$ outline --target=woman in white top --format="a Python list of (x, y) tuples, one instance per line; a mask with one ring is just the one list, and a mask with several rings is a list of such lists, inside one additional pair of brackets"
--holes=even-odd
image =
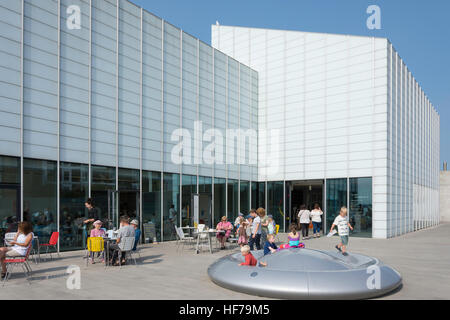
[(313, 225), (313, 236), (316, 237), (320, 237), (320, 230), (322, 222), (321, 217), (323, 214), (323, 212), (320, 207), (318, 203), (314, 203), (314, 208), (311, 212), (311, 218)]
[(13, 240), (8, 243), (13, 246), (9, 247), (4, 247), (0, 248), (0, 258), (2, 269), (1, 275), (2, 279), (6, 276), (6, 266), (5, 259), (7, 258), (22, 257), (26, 256), (27, 251), (29, 247), (32, 243), (33, 237), (32, 226), (29, 222), (25, 221), (18, 224), (18, 231), (16, 235)]
[(302, 239), (309, 239), (308, 234), (309, 227), (310, 221), (310, 211), (306, 209), (306, 207), (304, 204), (300, 206), (300, 210), (298, 214), (300, 224), (302, 232)]

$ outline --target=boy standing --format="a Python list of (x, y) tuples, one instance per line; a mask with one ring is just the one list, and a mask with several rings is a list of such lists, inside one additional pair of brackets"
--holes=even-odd
[(347, 208), (343, 205), (340, 210), (340, 214), (336, 217), (331, 227), (330, 232), (330, 234), (336, 225), (338, 228), (338, 232), (341, 239), (341, 241), (336, 247), (337, 250), (341, 251), (344, 256), (347, 256), (346, 248), (348, 244), (349, 236), (349, 227), (352, 231), (353, 229), (348, 220), (347, 213)]

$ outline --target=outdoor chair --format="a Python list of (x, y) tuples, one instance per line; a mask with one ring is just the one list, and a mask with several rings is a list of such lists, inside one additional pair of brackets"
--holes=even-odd
[(185, 235), (181, 227), (180, 228), (176, 227), (175, 226), (177, 237), (178, 237), (177, 246), (177, 251), (182, 243), (183, 247), (181, 248), (184, 248), (184, 245), (187, 243), (192, 245), (194, 238), (195, 237), (187, 236)]
[(59, 232), (53, 232), (48, 243), (41, 244), (38, 246), (42, 247), (46, 247), (46, 254), (49, 254), (51, 259), (53, 259), (51, 252), (49, 249), (51, 246), (57, 253), (57, 254), (59, 258), (59, 252), (57, 252), (57, 246), (59, 236)]
[(280, 226), (280, 225), (277, 224), (275, 230), (275, 238), (274, 236), (275, 241), (279, 241), (278, 234)]
[(198, 224), (197, 228), (197, 232), (196, 236), (200, 238), (198, 239), (199, 243), (199, 247), (201, 247), (203, 252), (203, 248), (202, 244), (204, 243), (208, 243), (209, 239), (209, 235), (202, 231), (205, 231), (205, 224)]
[(135, 239), (135, 237), (125, 237), (121, 238), (119, 243), (118, 246), (119, 248), (118, 253), (119, 265), (121, 268), (121, 264), (122, 256), (122, 254), (126, 260), (127, 255), (129, 258), (134, 260), (135, 265), (137, 265), (136, 259), (134, 258), (133, 254), (133, 250)]
[(86, 265), (87, 267), (89, 263), (90, 252), (94, 253), (93, 256), (93, 262), (95, 258), (95, 253), (103, 253), (103, 258), (104, 256), (104, 241), (102, 237), (89, 237), (87, 240), (86, 259)]
[(31, 285), (31, 279), (32, 270), (28, 262), (28, 260), (31, 250), (32, 246), (31, 242), (27, 249), (26, 255), (23, 257), (17, 257), (7, 258), (3, 261), (5, 262), (7, 267), (7, 271), (4, 279), (3, 280), (3, 287), (9, 278), (11, 275), (13, 270), (16, 266), (21, 265), (24, 273), (30, 285)]
[(4, 239), (4, 245), (6, 246), (10, 246), (9, 242), (13, 240), (17, 233), (15, 232), (8, 232), (10, 233), (6, 233)]

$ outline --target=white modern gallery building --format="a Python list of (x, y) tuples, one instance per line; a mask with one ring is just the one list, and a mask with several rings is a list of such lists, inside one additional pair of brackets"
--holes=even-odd
[[(0, 236), (11, 230), (21, 220), (31, 221), (36, 234), (45, 239), (54, 231), (60, 231), (59, 248), (63, 250), (83, 248), (84, 236), (81, 222), (87, 214), (84, 200), (91, 196), (101, 212), (101, 219), (114, 224), (122, 213), (138, 218), (143, 227), (154, 232), (143, 236), (160, 241), (174, 240), (173, 215), (177, 225), (193, 224), (192, 197), (198, 195), (200, 220), (211, 227), (225, 214), (233, 221), (239, 212), (248, 213), (250, 208), (265, 207), (284, 231), (295, 218), (295, 211), (302, 204), (312, 207), (317, 202), (325, 212), (324, 227), (328, 227), (342, 205), (348, 205), (350, 221), (355, 227), (354, 235), (381, 238), (393, 237), (439, 223), (439, 116), (422, 90), (389, 41), (379, 38), (212, 25), (212, 47), (126, 0), (13, 0), (0, 3)], [(214, 144), (214, 162), (207, 164), (195, 149), (189, 162), (174, 163), (173, 152), (181, 143), (173, 136), (180, 128), (192, 133), (192, 145), (206, 145), (215, 139), (205, 133), (212, 129), (223, 134), (224, 142)], [(256, 132), (254, 139), (239, 133), (236, 137), (225, 134), (228, 129), (240, 129), (244, 132)], [(245, 161), (217, 161), (240, 158)]]

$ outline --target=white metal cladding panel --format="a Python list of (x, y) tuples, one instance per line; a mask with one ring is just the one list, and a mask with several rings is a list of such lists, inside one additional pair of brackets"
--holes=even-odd
[(0, 15), (3, 19), (0, 23), (0, 149), (2, 154), (13, 156), (20, 156), (20, 132), (21, 128), (20, 119), (21, 107), (20, 103), (21, 99), (21, 41), (22, 9), (20, 1), (2, 1), (0, 4)]
[(388, 59), (389, 71), (388, 79), (391, 104), (389, 118), (391, 119), (388, 130), (390, 138), (388, 151), (391, 156), (389, 164), (388, 176), (389, 186), (388, 228), (387, 232), (388, 238), (435, 225), (439, 222), (439, 211), (435, 203), (437, 202), (439, 171), (439, 152), (439, 133), (436, 129), (439, 125), (439, 116), (414, 78), (394, 49), (390, 46), (388, 53), (392, 56)]
[[(228, 105), (227, 112), (227, 129), (235, 129), (239, 128), (239, 64), (236, 60), (228, 58), (228, 68), (227, 101)], [(234, 179), (238, 179), (238, 166), (236, 161), (238, 152), (237, 146), (238, 136), (235, 137), (231, 134), (226, 134), (226, 157), (228, 165), (228, 178)]]
[[(87, 151), (89, 142), (89, 98), (90, 90), (89, 86), (90, 44), (90, 18), (89, 14), (90, 10), (89, 2), (81, 1), (62, 0), (61, 4), (60, 63), (60, 157), (61, 161), (67, 161), (83, 163), (89, 163), (89, 155)], [(81, 29), (68, 29), (66, 24), (67, 14), (66, 12), (69, 5), (76, 5), (80, 7), (81, 15)]]
[[(383, 147), (378, 142), (386, 140), (387, 131), (386, 96), (387, 86), (386, 79), (386, 40), (345, 36), (221, 26), (213, 26), (213, 45), (241, 61), (249, 61), (250, 65), (259, 72), (259, 131), (259, 154), (260, 158), (269, 156), (272, 163), (278, 164), (279, 168), (274, 176), (270, 176), (265, 172), (264, 161), (259, 161), (260, 178), (272, 180), (279, 179), (307, 179), (335, 174), (339, 170), (342, 176), (372, 176), (373, 159), (382, 158), (381, 165), (386, 167), (386, 154), (379, 152)], [(268, 149), (272, 144), (268, 138), (263, 136), (264, 130), (280, 129), (280, 146), (272, 155)], [(249, 33), (251, 45), (248, 52), (245, 42)]]
[(24, 150), (24, 156), (29, 157), (56, 160), (57, 156), (58, 110), (57, 91), (58, 68), (58, 2), (50, 0), (44, 0), (37, 5), (34, 1), (25, 1), (24, 12), (24, 72), (23, 76), (24, 94), (24, 116), (23, 120), (24, 130), (23, 134)]
[(117, 27), (116, 6), (115, 1), (93, 1), (92, 16), (92, 88), (91, 97), (92, 101), (91, 112), (91, 131), (92, 139), (91, 143), (92, 153), (92, 164), (116, 166), (116, 101), (116, 37)]
[(162, 94), (162, 20), (153, 15), (144, 11), (143, 36), (143, 109), (143, 139), (142, 143), (143, 151), (143, 169), (148, 170), (161, 170), (161, 143), (162, 139), (161, 126), (162, 116), (161, 118), (162, 102), (161, 100)]
[[(216, 145), (216, 153), (215, 151), (216, 161), (214, 167), (214, 171), (215, 177), (226, 178), (225, 140), (227, 107), (227, 57), (222, 53), (214, 49), (214, 128), (223, 135), (223, 146)], [(222, 160), (218, 162), (217, 159), (221, 159)]]
[(164, 59), (163, 63), (164, 71), (164, 77), (163, 81), (164, 85), (164, 133), (163, 137), (164, 141), (164, 171), (171, 172), (180, 172), (179, 165), (174, 164), (171, 157), (172, 148), (179, 144), (176, 140), (172, 141), (172, 134), (176, 129), (180, 128), (181, 100), (181, 54), (180, 50), (181, 46), (180, 39), (180, 30), (165, 22), (164, 25)]
[(120, 167), (139, 168), (140, 150), (140, 84), (141, 61), (140, 53), (141, 41), (141, 25), (140, 9), (134, 5), (127, 1), (119, 1), (119, 63), (118, 70), (119, 74), (118, 127), (118, 155)]
[(198, 40), (183, 32), (182, 35), (182, 122), (181, 124), (182, 128), (188, 130), (191, 136), (191, 142), (192, 146), (191, 151), (191, 164), (183, 164), (182, 172), (187, 174), (196, 175), (197, 173), (197, 163), (201, 163), (201, 154), (197, 154), (194, 150), (193, 146), (197, 144), (201, 143), (201, 136), (194, 135), (194, 125), (197, 120), (198, 112), (197, 113), (198, 103), (197, 99), (198, 81)]

